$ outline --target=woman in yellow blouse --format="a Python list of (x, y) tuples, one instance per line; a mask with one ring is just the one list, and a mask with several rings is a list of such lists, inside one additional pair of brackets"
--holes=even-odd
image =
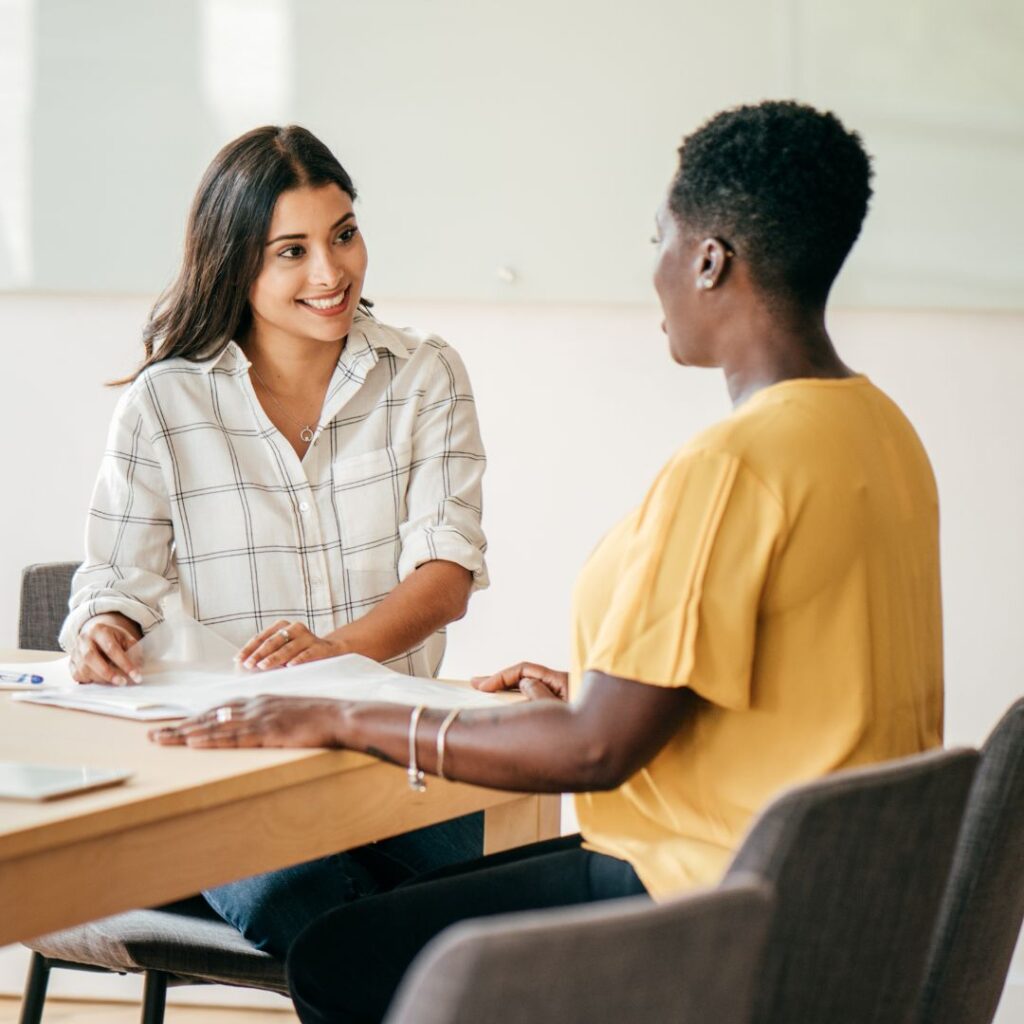
[(658, 215), (656, 283), (671, 355), (679, 364), (722, 368), (734, 409), (730, 416), (684, 445), (662, 470), (638, 508), (606, 536), (581, 572), (574, 599), (573, 664), (568, 674), (525, 663), (477, 682), (486, 690), (517, 686), (534, 700), (518, 706), (452, 716), (379, 704), (267, 698), (222, 709), (154, 735), (160, 742), (207, 746), (297, 745), (342, 746), (373, 753), (411, 768), (494, 788), (576, 793), (581, 835), (473, 862), (332, 912), (310, 927), (293, 947), (288, 962), (293, 995), (303, 1022), (380, 1020), (407, 964), (432, 936), (460, 918), (646, 893), (661, 898), (719, 878), (751, 817), (781, 787), (841, 768), (921, 751), (942, 741), (942, 666), (937, 497), (931, 467), (913, 428), (891, 400), (840, 360), (825, 329), (825, 304), (830, 287), (860, 230), (871, 192), (869, 160), (858, 139), (834, 117), (794, 103), (771, 102), (721, 113), (684, 141), (678, 171)]

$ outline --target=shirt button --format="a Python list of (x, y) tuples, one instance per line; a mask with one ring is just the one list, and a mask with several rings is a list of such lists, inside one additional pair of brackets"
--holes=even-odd
[(303, 513), (307, 513), (310, 509), (310, 504), (304, 501), (299, 503), (299, 510)]

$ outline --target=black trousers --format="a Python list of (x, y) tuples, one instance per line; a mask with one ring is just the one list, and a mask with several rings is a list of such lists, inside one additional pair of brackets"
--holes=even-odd
[(483, 858), (418, 877), (383, 894), (372, 896), (329, 912), (306, 929), (291, 948), (287, 964), (290, 990), (300, 1019), (307, 1024), (375, 1024), (383, 1018), (402, 977), (416, 955), (434, 936), (458, 921), (510, 912), (563, 906), (647, 894), (631, 866), (624, 861), (582, 849), (579, 835), (535, 844)]

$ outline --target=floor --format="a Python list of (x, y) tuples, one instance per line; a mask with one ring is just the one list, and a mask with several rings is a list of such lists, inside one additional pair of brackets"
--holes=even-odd
[[(44, 1013), (43, 1024), (138, 1024), (141, 1009), (137, 1004), (69, 1001), (49, 999)], [(290, 1011), (212, 1008), (168, 1005), (164, 1024), (297, 1024), (298, 1018)], [(0, 1024), (18, 1024), (21, 1000), (12, 998), (0, 998)]]

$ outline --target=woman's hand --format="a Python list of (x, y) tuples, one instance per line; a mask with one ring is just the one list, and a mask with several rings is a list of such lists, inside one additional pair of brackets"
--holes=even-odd
[(160, 745), (185, 745), (198, 748), (299, 747), (335, 747), (339, 745), (339, 721), (344, 702), (321, 698), (273, 696), (262, 696), (247, 700), (237, 700), (188, 719), (176, 725), (150, 730), (149, 738)]
[(261, 671), (275, 668), (288, 667), (349, 653), (349, 648), (340, 642), (315, 636), (304, 624), (280, 620), (248, 641), (235, 657), (244, 667)]
[(471, 681), (475, 688), (488, 692), (496, 692), (517, 689), (530, 700), (568, 700), (568, 673), (556, 670), (535, 663), (521, 662), (515, 665), (488, 676), (474, 677)]
[(97, 683), (122, 686), (142, 681), (138, 663), (128, 652), (141, 639), (141, 629), (136, 623), (120, 613), (105, 613), (93, 617), (84, 624), (69, 655), (69, 665), (72, 678), (79, 683)]

